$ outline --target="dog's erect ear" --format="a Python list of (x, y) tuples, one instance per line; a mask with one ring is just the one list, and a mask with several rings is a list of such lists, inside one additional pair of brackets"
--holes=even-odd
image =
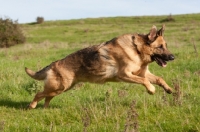
[(163, 36), (164, 35), (165, 25), (163, 23), (162, 27), (157, 33), (158, 36)]
[(149, 35), (148, 33), (148, 38), (150, 41), (154, 41), (156, 37), (157, 33), (157, 29), (155, 25), (153, 25), (151, 29)]

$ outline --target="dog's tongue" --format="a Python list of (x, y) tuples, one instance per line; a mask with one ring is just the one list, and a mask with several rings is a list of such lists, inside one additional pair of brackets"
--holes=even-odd
[(166, 67), (167, 66), (166, 62), (164, 65), (162, 62), (162, 67)]
[(163, 67), (166, 67), (167, 65), (166, 61), (163, 60), (157, 57), (156, 56), (155, 60), (157, 64)]

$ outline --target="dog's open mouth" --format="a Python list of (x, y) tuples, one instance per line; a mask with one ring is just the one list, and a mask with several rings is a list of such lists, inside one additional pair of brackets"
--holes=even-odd
[(168, 66), (167, 65), (167, 62), (159, 57), (155, 56), (153, 58), (158, 65), (164, 67)]
[(164, 67), (168, 66), (167, 65), (167, 61), (171, 61), (175, 59), (174, 55), (171, 54), (167, 55), (161, 55), (155, 54), (151, 56), (151, 59), (156, 62), (159, 66)]

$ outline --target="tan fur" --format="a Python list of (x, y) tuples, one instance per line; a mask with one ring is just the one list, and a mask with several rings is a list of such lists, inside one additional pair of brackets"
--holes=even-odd
[[(35, 97), (31, 103), (30, 102), (29, 108), (35, 108), (38, 102), (44, 98), (45, 98), (45, 102), (44, 107), (48, 107), (50, 100), (55, 96), (63, 92), (68, 90), (73, 87), (76, 83), (81, 82), (104, 83), (109, 81), (116, 82), (123, 81), (125, 82), (136, 83), (144, 85), (150, 94), (155, 94), (155, 87), (151, 84), (154, 84), (162, 86), (166, 92), (171, 93), (172, 91), (171, 89), (162, 78), (154, 75), (148, 70), (148, 64), (154, 61), (152, 56), (160, 55), (169, 57), (172, 61), (174, 58), (172, 54), (167, 50), (166, 44), (164, 38), (163, 39), (164, 25), (158, 32), (155, 26), (153, 26), (148, 34), (144, 35), (138, 34), (126, 34), (113, 39), (107, 42), (97, 45), (92, 46), (78, 51), (69, 55), (63, 59), (52, 63), (48, 66), (37, 72), (32, 71), (27, 68), (25, 70), (28, 75), (35, 79), (40, 80), (44, 80), (44, 91), (37, 93)], [(164, 61), (162, 61), (164, 67)]]

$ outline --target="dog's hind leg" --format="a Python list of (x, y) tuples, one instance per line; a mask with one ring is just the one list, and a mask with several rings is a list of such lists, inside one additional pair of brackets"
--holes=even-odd
[(32, 109), (36, 107), (38, 102), (45, 98), (44, 108), (47, 108), (48, 107), (51, 100), (51, 99), (57, 95), (61, 94), (64, 90), (63, 88), (49, 87), (49, 85), (46, 85), (43, 92), (38, 92), (35, 96), (33, 100), (29, 105), (29, 109)]
[(50, 70), (48, 73), (48, 75), (45, 81), (43, 82), (45, 83), (44, 86), (44, 91), (42, 92), (38, 92), (35, 96), (33, 100), (29, 105), (28, 108), (32, 109), (36, 107), (37, 103), (41, 100), (45, 98), (44, 108), (48, 107), (50, 102), (52, 98), (60, 94), (65, 91), (70, 89), (73, 85), (73, 78), (68, 79), (70, 78), (67, 75), (63, 77), (64, 76), (62, 76), (57, 72)]
[(48, 107), (51, 100), (54, 96), (49, 96), (45, 98), (44, 108), (47, 108)]
[(57, 90), (58, 91), (51, 92), (53, 93), (48, 93), (49, 96), (46, 96), (45, 99), (44, 108), (47, 108), (48, 107), (51, 100), (51, 99), (57, 95), (62, 94), (60, 93), (65, 92), (73, 87), (73, 85), (68, 87), (65, 87), (65, 89), (62, 88)]
[(42, 92), (38, 92), (35, 96), (33, 100), (28, 106), (29, 109), (32, 109), (36, 107), (38, 102), (42, 100), (45, 96), (46, 95)]
[(63, 92), (60, 90), (58, 90), (50, 93), (46, 93), (46, 91), (40, 92), (36, 94), (33, 100), (29, 105), (28, 108), (31, 109), (35, 108), (36, 107), (38, 102), (45, 98), (44, 108), (47, 108), (49, 105), (49, 103), (53, 97)]
[(51, 79), (46, 80), (44, 86), (44, 91), (42, 92), (38, 92), (35, 96), (33, 100), (29, 105), (28, 108), (31, 109), (35, 108), (36, 107), (38, 102), (45, 98), (45, 102), (44, 107), (48, 107), (50, 100), (55, 96), (61, 93), (62, 93), (64, 88), (62, 87), (61, 86), (60, 80), (58, 78), (58, 80), (54, 78), (49, 78)]

